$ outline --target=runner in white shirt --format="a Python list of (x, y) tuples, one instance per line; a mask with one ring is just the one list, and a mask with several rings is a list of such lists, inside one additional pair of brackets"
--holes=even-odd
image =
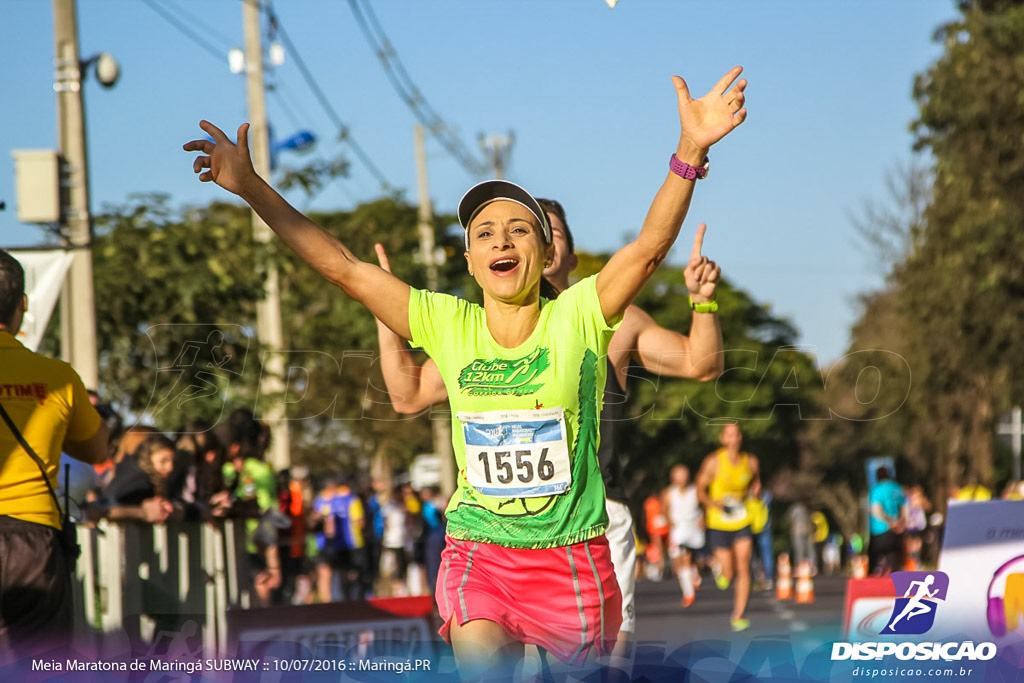
[(691, 481), (689, 469), (684, 465), (675, 465), (670, 472), (670, 485), (662, 492), (663, 508), (667, 512), (670, 528), (668, 553), (672, 563), (672, 568), (679, 581), (683, 594), (681, 605), (686, 608), (695, 600), (695, 590), (699, 585), (699, 575), (693, 563), (693, 551), (703, 548), (705, 544), (705, 535), (703, 513), (697, 497), (696, 488)]
[(393, 487), (389, 497), (381, 505), (381, 511), (384, 521), (384, 531), (382, 541), (382, 549), (379, 570), (382, 582), (380, 587), (389, 597), (406, 597), (409, 593), (407, 582), (408, 556), (407, 548), (410, 544), (408, 516), (408, 510), (399, 487)]

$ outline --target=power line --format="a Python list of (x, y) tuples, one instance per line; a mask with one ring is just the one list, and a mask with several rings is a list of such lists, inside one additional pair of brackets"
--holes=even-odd
[(376, 178), (384, 190), (388, 190), (393, 186), (351, 135), (349, 127), (343, 122), (333, 108), (284, 29), (270, 5), (264, 5), (270, 19), (288, 51), (289, 55), (293, 57), (300, 72), (315, 96), (330, 118), (339, 132), (339, 138), (348, 143), (356, 155)]
[[(263, 4), (274, 27), (280, 33), (284, 43), (295, 60), (304, 78), (331, 119), (336, 129), (340, 131), (339, 139), (348, 143), (358, 157), (367, 167), (385, 190), (391, 189), (392, 185), (351, 135), (349, 128), (332, 108), (296, 49), (281, 26), (280, 21), (268, 4)], [(187, 24), (168, 12), (154, 0), (142, 0), (147, 6), (184, 35), (219, 61), (223, 62), (228, 50), (218, 48), (190, 28)], [(200, 21), (189, 18), (194, 24), (203, 25)], [(283, 104), (282, 98), (278, 103)], [(295, 114), (287, 111), (286, 114)]]
[[(190, 24), (201, 26), (219, 39), (225, 44), (230, 45), (232, 41), (206, 24), (189, 14), (180, 7), (176, 8), (178, 13), (185, 16), (186, 22), (181, 21), (152, 0), (142, 0), (146, 5), (195, 43), (220, 61), (229, 53), (228, 49), (220, 49), (208, 42), (189, 28)], [(277, 99), (278, 103), (296, 129), (302, 128), (289, 102), (277, 91), (285, 86), (282, 82), (267, 83), (267, 88)]]
[[(175, 11), (178, 15), (182, 15), (189, 25), (204, 29), (208, 36), (224, 44), (228, 44), (232, 43), (234, 39), (230, 36), (222, 32), (219, 28), (208, 23), (193, 13), (189, 13), (179, 2), (175, 7)], [(166, 4), (170, 4), (165, 0), (161, 0)]]
[(487, 165), (476, 158), (453, 132), (453, 128), (447, 124), (425, 98), (412, 80), (384, 32), (369, 3), (365, 2), (360, 6), (359, 0), (349, 0), (349, 4), (364, 37), (381, 62), (392, 85), (426, 130), (436, 137), (445, 148), (464, 168), (471, 176), (484, 176), (488, 170)]
[(221, 50), (214, 46), (196, 33), (185, 23), (181, 21), (176, 17), (168, 12), (153, 0), (142, 0), (146, 5), (196, 44), (218, 59), (223, 62), (227, 52), (226, 50)]

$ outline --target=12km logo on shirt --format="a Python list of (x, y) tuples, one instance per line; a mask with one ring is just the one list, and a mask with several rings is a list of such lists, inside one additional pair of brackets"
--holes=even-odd
[(520, 358), (508, 360), (497, 358), (489, 360), (478, 358), (463, 368), (459, 375), (459, 386), (466, 394), (475, 396), (488, 395), (508, 395), (521, 396), (534, 393), (544, 385), (535, 381), (550, 365), (548, 348), (538, 347), (531, 353)]

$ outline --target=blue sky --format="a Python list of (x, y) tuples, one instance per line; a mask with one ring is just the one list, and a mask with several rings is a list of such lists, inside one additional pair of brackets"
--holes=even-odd
[[(740, 63), (748, 80), (748, 121), (712, 150), (712, 176), (699, 184), (683, 233), (666, 267), (677, 267), (685, 260), (697, 223), (709, 224), (704, 253), (720, 262), (726, 275), (800, 330), (800, 342), (824, 364), (842, 357), (856, 313), (856, 295), (881, 285), (883, 268), (855, 229), (851, 217), (863, 215), (866, 202), (886, 202), (885, 175), (911, 160), (912, 81), (941, 54), (931, 37), (938, 25), (957, 16), (952, 0), (758, 1), (621, 0), (613, 11), (601, 0), (393, 0), (372, 2), (375, 16), (416, 88), (478, 158), (477, 135), (515, 133), (507, 177), (564, 204), (580, 248), (611, 252), (638, 230), (679, 136), (671, 74), (682, 75), (696, 97), (706, 92), (729, 67)], [(228, 195), (196, 180), (180, 144), (201, 134), (196, 123), (204, 117), (232, 132), (247, 116), (244, 78), (228, 71), (227, 50), (243, 45), (241, 0), (78, 0), (79, 43), (83, 57), (107, 50), (121, 62), (122, 77), (114, 89), (103, 90), (91, 74), (85, 88), (92, 210), (124, 202), (132, 193), (162, 191), (178, 203), (200, 205)], [(320, 138), (309, 159), (344, 154), (352, 160), (351, 177), (335, 181), (312, 200), (299, 192), (287, 195), (300, 209), (346, 209), (381, 194), (377, 173), (416, 201), (413, 131), (415, 117), (396, 92), (345, 0), (277, 0), (273, 10), (328, 104), (320, 103), (291, 54), (269, 77), (268, 117), (281, 137), (305, 128)], [(56, 148), (52, 3), (41, 0), (5, 0), (0, 28), (0, 89), (5, 95), (0, 121), (0, 197), (8, 206), (0, 215), (0, 246), (40, 244), (43, 233), (16, 220), (12, 149)], [(436, 210), (453, 212), (460, 196), (478, 177), (469, 174), (436, 140), (427, 140), (429, 186)], [(339, 119), (378, 171), (371, 171), (337, 135)], [(156, 4), (189, 27), (187, 36), (152, 8)]]

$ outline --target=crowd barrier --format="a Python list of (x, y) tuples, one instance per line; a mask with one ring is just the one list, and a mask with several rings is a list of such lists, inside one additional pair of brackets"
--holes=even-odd
[(278, 657), (325, 656), (338, 657), (350, 652), (365, 656), (399, 656), (416, 659), (432, 656), (438, 626), (432, 596), (382, 598), (326, 604), (256, 607), (246, 551), (244, 519), (224, 519), (211, 522), (171, 523), (164, 525), (103, 520), (93, 526), (78, 525), (77, 532), (82, 551), (75, 571), (75, 649), (89, 658), (121, 660), (129, 656), (187, 661), (199, 658), (230, 658), (257, 652)]
[(180, 639), (186, 633), (192, 648), (199, 648), (209, 656), (225, 656), (228, 646), (228, 610), (250, 608), (253, 598), (245, 551), (244, 520), (229, 519), (212, 522), (173, 523), (160, 525), (102, 520), (94, 526), (78, 525), (77, 530), (82, 551), (75, 570), (75, 647), (99, 656), (133, 652), (163, 654), (153, 651), (169, 633)]

